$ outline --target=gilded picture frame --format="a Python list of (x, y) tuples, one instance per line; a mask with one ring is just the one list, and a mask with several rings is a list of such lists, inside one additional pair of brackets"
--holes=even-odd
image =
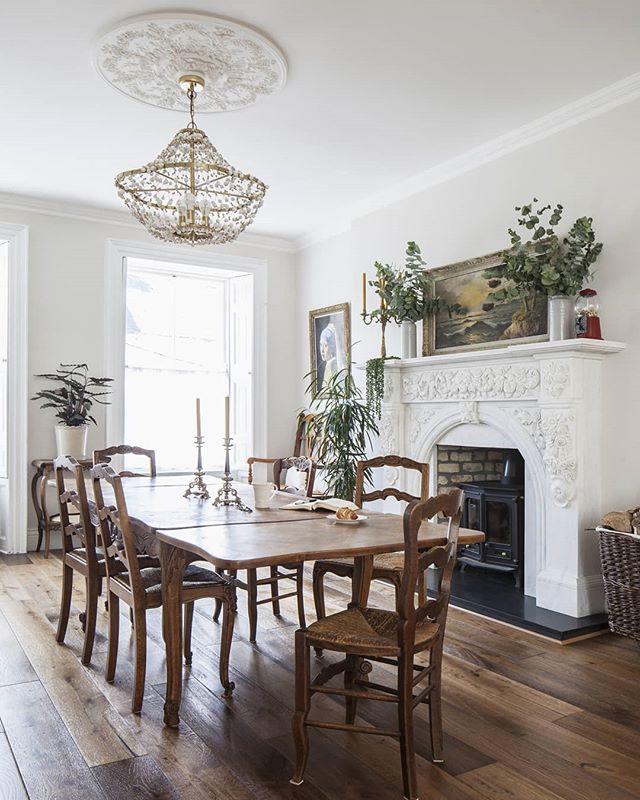
[(449, 315), (446, 311), (433, 315), (425, 320), (423, 326), (423, 355), (479, 350), (547, 340), (547, 296), (539, 295), (501, 303), (492, 301), (488, 293), (510, 285), (501, 275), (504, 265), (504, 250), (427, 271), (433, 282), (432, 289), (434, 296), (441, 297), (451, 304), (458, 303), (466, 309), (463, 313)]
[(309, 328), (310, 368), (314, 392), (321, 388), (329, 378), (346, 368), (350, 362), (351, 339), (350, 306), (349, 302), (334, 305), (309, 311)]

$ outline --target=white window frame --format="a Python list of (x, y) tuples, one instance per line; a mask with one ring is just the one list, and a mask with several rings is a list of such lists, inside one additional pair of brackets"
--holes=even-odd
[(8, 531), (0, 531), (0, 552), (11, 553), (23, 553), (27, 551), (28, 466), (27, 449), (28, 415), (28, 226), (0, 222), (0, 239), (9, 242), (8, 267), (8, 303), (9, 315), (8, 322), (7, 407), (6, 411), (8, 426), (7, 449), (8, 463), (7, 478), (2, 480), (8, 484)]
[(254, 303), (252, 388), (253, 396), (253, 449), (258, 453), (266, 452), (267, 428), (267, 397), (266, 374), (267, 346), (266, 334), (267, 260), (218, 253), (177, 245), (150, 244), (118, 239), (107, 239), (105, 257), (105, 297), (104, 310), (105, 374), (115, 379), (110, 405), (106, 407), (105, 445), (123, 443), (124, 427), (125, 344), (126, 298), (126, 258), (133, 258), (221, 270), (249, 273), (253, 275)]

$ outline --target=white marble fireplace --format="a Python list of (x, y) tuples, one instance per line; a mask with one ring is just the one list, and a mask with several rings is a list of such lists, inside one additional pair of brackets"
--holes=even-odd
[[(535, 597), (537, 606), (578, 617), (602, 611), (604, 606), (596, 535), (588, 531), (601, 516), (601, 490), (600, 447), (603, 431), (601, 409), (601, 359), (624, 348), (620, 343), (584, 339), (559, 342), (548, 342), (390, 362), (386, 364), (385, 394), (380, 431), (380, 446), (383, 453), (400, 453), (431, 464), (432, 493), (436, 492), (436, 446), (441, 443), (462, 446), (518, 448), (525, 461), (525, 593)], [(399, 472), (385, 476), (388, 481), (402, 481)]]

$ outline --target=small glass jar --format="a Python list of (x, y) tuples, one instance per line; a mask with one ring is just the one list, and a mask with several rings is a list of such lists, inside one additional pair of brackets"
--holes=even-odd
[(578, 338), (602, 339), (599, 312), (599, 303), (596, 290), (589, 288), (585, 288), (579, 292), (575, 307), (576, 319), (576, 334)]

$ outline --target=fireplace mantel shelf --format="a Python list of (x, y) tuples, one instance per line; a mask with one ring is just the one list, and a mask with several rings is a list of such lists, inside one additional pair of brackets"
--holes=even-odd
[(547, 341), (459, 352), (452, 352), (439, 354), (411, 359), (393, 359), (386, 362), (385, 368), (390, 369), (425, 366), (437, 366), (455, 364), (466, 364), (478, 361), (512, 361), (519, 358), (551, 357), (573, 355), (584, 357), (599, 357), (620, 352), (626, 348), (625, 343), (604, 340), (582, 339), (572, 339), (559, 341)]

